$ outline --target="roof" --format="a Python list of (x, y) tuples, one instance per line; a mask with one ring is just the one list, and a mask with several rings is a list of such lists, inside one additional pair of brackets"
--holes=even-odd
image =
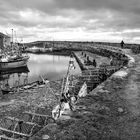
[(5, 37), (6, 37), (10, 38), (11, 37), (0, 32), (0, 36)]

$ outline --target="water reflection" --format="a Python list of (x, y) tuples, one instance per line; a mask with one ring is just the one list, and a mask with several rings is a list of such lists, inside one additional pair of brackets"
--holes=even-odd
[(0, 80), (2, 88), (4, 88), (4, 89), (9, 86), (10, 87), (15, 87), (26, 83), (24, 82), (28, 80), (28, 76), (29, 70), (27, 66), (23, 66), (25, 67), (21, 67), (17, 69), (12, 69), (4, 71), (1, 71), (0, 74)]
[[(64, 76), (65, 76), (68, 66), (68, 63), (70, 58), (69, 56), (65, 56), (49, 55), (44, 54), (42, 55), (30, 54), (30, 61), (28, 62), (28, 66), (30, 71), (29, 76), (30, 77), (29, 81), (37, 80), (39, 75), (43, 75), (44, 77), (49, 79), (50, 80), (55, 80), (63, 77)], [(76, 69), (72, 72), (75, 74), (77, 74), (81, 71), (80, 70), (78, 65), (75, 60)]]
[[(14, 69), (10, 71), (5, 71), (0, 73), (0, 80), (3, 85), (5, 84), (9, 84), (11, 87), (23, 84), (26, 82), (28, 77), (28, 82), (33, 82), (39, 79), (40, 74), (41, 75), (45, 78), (47, 78), (50, 80), (56, 80), (61, 78), (66, 75), (67, 67), (68, 69), (69, 56), (59, 56), (55, 55), (39, 54), (41, 55), (35, 54), (29, 54), (30, 58), (27, 65), (28, 65), (28, 67), (24, 67), (16, 69)], [(75, 60), (75, 63), (76, 69), (72, 71), (72, 74), (78, 74), (80, 71), (80, 69), (78, 65)]]

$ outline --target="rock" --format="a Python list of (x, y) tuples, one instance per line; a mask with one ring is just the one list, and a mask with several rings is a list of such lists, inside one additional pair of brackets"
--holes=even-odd
[(58, 127), (56, 123), (52, 123), (47, 125), (46, 124), (45, 131), (47, 129), (48, 130), (52, 132), (52, 133), (56, 131), (57, 131)]
[(112, 77), (117, 78), (122, 78), (122, 79), (128, 75), (128, 72), (124, 70), (122, 70), (115, 72), (112, 76)]
[(47, 135), (43, 135), (42, 138), (44, 140), (46, 140), (50, 138), (51, 137)]
[(58, 119), (63, 120), (67, 120), (71, 119), (71, 117), (67, 115), (63, 115)]
[(135, 59), (129, 55), (127, 53), (126, 55), (128, 58), (129, 62), (128, 63), (128, 67), (133, 67), (135, 63)]
[(79, 97), (85, 97), (87, 94), (87, 85), (85, 81), (81, 88), (78, 94)]
[(97, 92), (104, 93), (109, 93), (109, 91), (107, 90), (101, 89)]
[(47, 123), (50, 123), (48, 124), (53, 123), (56, 121), (54, 119), (50, 117), (50, 118), (47, 119)]
[(67, 115), (67, 116), (72, 114), (72, 111), (70, 110), (66, 110), (61, 114), (63, 115)]
[(92, 95), (97, 95), (99, 90), (103, 90), (104, 84), (105, 83), (103, 83), (99, 85), (93, 90), (88, 94)]
[(45, 87), (45, 85), (39, 85), (39, 88), (41, 88)]
[(124, 112), (123, 108), (119, 107), (118, 110), (118, 112), (122, 113), (123, 112)]
[(92, 112), (88, 111), (85, 111), (81, 112), (82, 115), (93, 114)]
[(75, 106), (75, 110), (82, 110), (86, 109), (86, 107), (82, 105), (78, 105), (80, 106)]
[(102, 106), (98, 103), (95, 103), (91, 105), (90, 108), (91, 109), (95, 110), (99, 110), (101, 107)]

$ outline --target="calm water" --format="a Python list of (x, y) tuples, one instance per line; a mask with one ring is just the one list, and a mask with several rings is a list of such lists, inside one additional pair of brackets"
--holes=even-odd
[[(39, 76), (41, 75), (42, 76), (50, 80), (56, 80), (61, 78), (65, 76), (67, 71), (68, 65), (68, 64), (70, 57), (68, 56), (59, 56), (55, 55), (41, 54), (29, 54), (30, 58), (27, 64), (27, 66), (28, 68), (17, 69), (16, 71), (12, 72), (9, 74), (5, 74), (1, 75), (0, 80), (1, 78), (1, 83), (3, 84), (7, 83), (11, 85), (9, 86), (16, 86), (19, 80), (20, 82), (20, 84), (22, 84), (27, 81), (26, 80), (28, 77), (28, 82), (32, 82), (38, 80), (40, 80)], [(72, 70), (72, 74), (76, 74), (80, 73), (80, 69), (75, 59), (75, 63), (76, 69)]]

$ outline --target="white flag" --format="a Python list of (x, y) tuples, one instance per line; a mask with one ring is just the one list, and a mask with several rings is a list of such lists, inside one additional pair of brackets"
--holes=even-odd
[(81, 97), (85, 97), (87, 94), (87, 85), (85, 81), (84, 83), (79, 91), (78, 96)]

